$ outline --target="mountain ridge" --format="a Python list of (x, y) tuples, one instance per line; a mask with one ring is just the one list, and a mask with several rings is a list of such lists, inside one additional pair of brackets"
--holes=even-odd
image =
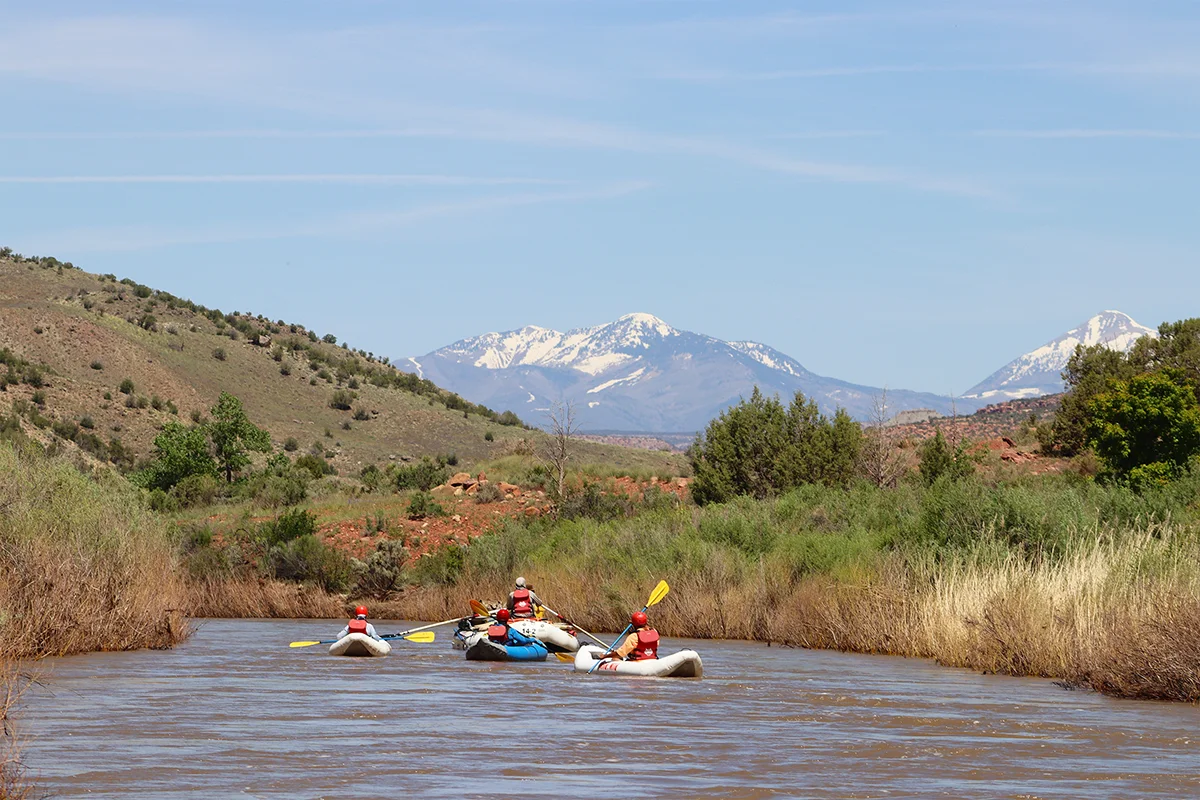
[[(695, 431), (740, 398), (748, 397), (754, 386), (788, 397), (798, 390), (816, 401), (825, 414), (842, 407), (858, 419), (872, 419), (886, 390), (815, 374), (796, 359), (765, 344), (747, 340), (725, 341), (703, 334), (677, 329), (652, 314), (641, 312), (622, 315), (616, 321), (561, 331), (534, 325), (466, 338), (409, 361), (422, 375), (480, 403), (515, 409), (527, 416), (563, 399), (574, 400), (584, 429), (614, 431)], [(1061, 372), (1076, 344), (1106, 343), (1126, 351), (1140, 336), (1154, 333), (1121, 312), (1106, 311), (1037, 349), (1016, 358), (960, 397), (902, 389), (887, 389), (885, 417), (916, 409), (931, 409), (945, 415), (972, 412), (990, 403), (1061, 392)]]

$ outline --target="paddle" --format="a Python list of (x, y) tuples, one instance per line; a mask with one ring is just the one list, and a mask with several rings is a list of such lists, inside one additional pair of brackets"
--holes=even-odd
[[(666, 596), (669, 591), (669, 587), (665, 580), (660, 580), (650, 595), (646, 605), (642, 609), (643, 613), (653, 606), (660, 602)], [(613, 644), (607, 647), (606, 654), (597, 659), (594, 665), (588, 672), (589, 675), (596, 669), (603, 660), (610, 657), (611, 652), (626, 635), (632, 627), (632, 621), (614, 641)]]
[[(417, 643), (428, 643), (433, 642), (435, 638), (435, 634), (431, 632), (425, 632), (408, 635), (398, 634), (382, 636), (381, 639), (396, 639), (400, 638)], [(290, 643), (289, 647), (293, 648), (306, 647), (321, 644), (331, 644), (340, 640), (337, 639), (333, 640), (311, 641), (295, 641)]]
[(561, 661), (565, 663), (573, 663), (575, 659), (575, 655), (576, 654), (572, 653), (557, 652), (553, 654)]
[(480, 601), (471, 599), (469, 602), (473, 612), (478, 616), (483, 617), (488, 617), (493, 613), (485, 607)]
[[(428, 639), (422, 638), (410, 638), (410, 635), (422, 631), (426, 631), (435, 628), (458, 622), (463, 618), (455, 618), (448, 620), (419, 627), (397, 634), (385, 634), (381, 638), (385, 640), (394, 639), (405, 639), (416, 642), (423, 643), (431, 642), (434, 640), (432, 635)], [(318, 644), (330, 644), (338, 640), (329, 640), (325, 641), (302, 641), (292, 642), (289, 646), (293, 648), (300, 647), (306, 647)]]

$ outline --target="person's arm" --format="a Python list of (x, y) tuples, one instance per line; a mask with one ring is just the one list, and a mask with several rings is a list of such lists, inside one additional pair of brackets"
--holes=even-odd
[(340, 639), (348, 635), (349, 631), (348, 624), (339, 632), (336, 638)]
[(367, 628), (367, 633), (371, 638), (382, 641), (381, 637), (378, 635), (376, 630), (372, 624), (368, 623)]
[(616, 649), (613, 654), (613, 658), (624, 659), (636, 649), (638, 641), (636, 632), (628, 635), (623, 644)]
[(530, 589), (530, 601), (535, 607), (539, 607), (544, 605), (538, 596)]
[(507, 600), (506, 607), (510, 612), (514, 610), (515, 605), (515, 601), (512, 593), (510, 593)]

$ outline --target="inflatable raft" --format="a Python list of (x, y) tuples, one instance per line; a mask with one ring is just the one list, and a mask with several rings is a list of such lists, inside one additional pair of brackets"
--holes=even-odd
[(461, 638), (466, 660), (485, 661), (545, 661), (548, 655), (548, 649), (539, 642), (530, 645), (518, 646), (502, 645), (491, 641), (485, 632), (473, 632), (464, 634), (460, 632), (455, 636)]
[(329, 654), (336, 656), (365, 657), (380, 657), (388, 655), (391, 651), (391, 645), (386, 641), (377, 640), (363, 633), (350, 633), (333, 643), (329, 649)]
[(520, 619), (511, 621), (510, 626), (526, 635), (537, 639), (545, 645), (550, 652), (577, 652), (580, 646), (579, 640), (564, 625), (538, 620)]
[[(610, 674), (651, 677), (701, 678), (703, 671), (700, 656), (693, 650), (685, 649), (668, 656), (656, 659), (635, 661), (621, 661), (607, 660), (602, 662), (593, 674)], [(579, 649), (574, 662), (574, 669), (578, 672), (589, 672), (596, 663), (596, 657), (605, 651), (601, 648), (585, 644)]]

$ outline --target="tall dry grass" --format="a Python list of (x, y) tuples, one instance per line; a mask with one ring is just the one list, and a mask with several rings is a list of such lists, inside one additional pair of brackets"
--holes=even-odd
[(7, 665), (0, 663), (0, 800), (23, 800), (31, 796), (32, 790), (24, 775), (25, 770), (20, 758), (20, 749), (16, 732), (12, 725), (11, 716), (20, 694), (28, 683), (27, 679)]
[(331, 618), (340, 616), (346, 612), (347, 603), (344, 597), (328, 593), (314, 586), (266, 579), (251, 575), (196, 579), (188, 580), (186, 606), (190, 617), (240, 618)]
[(177, 571), (176, 552), (161, 521), (147, 510), (133, 488), (114, 475), (86, 476), (65, 459), (47, 457), (31, 447), (0, 441), (0, 657), (26, 659), (91, 651), (168, 647), (187, 636), (183, 582)]

